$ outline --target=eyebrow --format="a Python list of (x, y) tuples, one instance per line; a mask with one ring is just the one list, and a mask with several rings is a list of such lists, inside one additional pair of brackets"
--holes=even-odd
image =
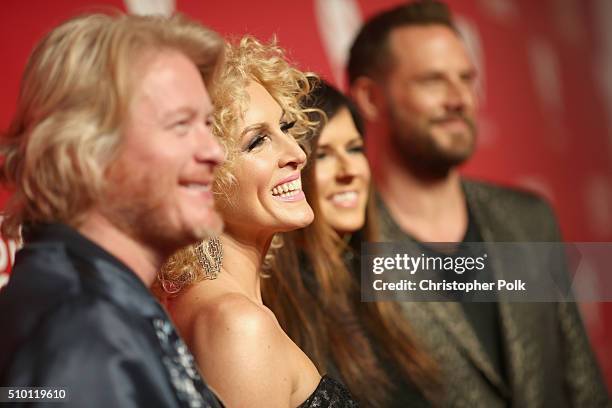
[[(361, 136), (357, 135), (356, 136), (348, 140), (345, 144), (345, 145), (349, 145), (355, 143), (355, 142), (359, 142), (363, 143), (363, 139)], [(331, 144), (329, 143), (325, 143), (323, 144), (317, 144), (316, 148), (319, 149), (331, 149)]]
[(243, 137), (250, 132), (254, 131), (255, 130), (268, 129), (269, 127), (266, 123), (262, 122), (261, 122), (249, 126), (244, 129), (243, 130), (240, 134), (241, 137)]
[[(265, 122), (260, 122), (256, 123), (246, 127), (240, 134), (241, 137), (254, 130), (265, 129), (269, 129), (269, 125)], [(279, 120), (279, 123), (281, 123), (285, 117), (286, 113), (285, 109), (281, 113)]]
[(195, 113), (194, 109), (190, 107), (184, 106), (185, 107), (181, 107), (174, 109), (173, 109), (165, 113), (161, 116), (162, 121), (166, 121), (176, 116), (183, 114), (187, 114), (191, 115)]

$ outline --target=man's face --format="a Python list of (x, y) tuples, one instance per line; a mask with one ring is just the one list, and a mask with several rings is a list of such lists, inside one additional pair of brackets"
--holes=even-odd
[(476, 133), (475, 120), (476, 99), (474, 89), (476, 72), (463, 44), (457, 34), (447, 27), (440, 25), (403, 27), (393, 30), (389, 38), (389, 46), (392, 59), (390, 71), (384, 83), (387, 118), (390, 122), (392, 147), (400, 152), (410, 166), (432, 175), (445, 175), (448, 170), (468, 159), (474, 150)]
[(107, 170), (108, 187), (105, 201), (100, 204), (99, 210), (119, 229), (154, 250), (168, 253), (193, 242), (221, 232), (223, 223), (215, 209), (212, 192), (213, 172), (223, 160), (224, 152), (211, 132), (210, 123), (213, 110), (206, 88), (195, 65), (181, 53), (169, 49), (146, 54), (133, 69), (134, 91), (126, 120), (122, 127), (122, 143), (117, 160)]

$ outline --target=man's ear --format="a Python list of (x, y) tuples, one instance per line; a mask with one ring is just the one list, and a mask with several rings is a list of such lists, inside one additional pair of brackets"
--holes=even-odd
[(356, 79), (350, 87), (350, 92), (351, 96), (361, 113), (368, 122), (375, 122), (381, 117), (384, 101), (382, 90), (379, 84), (369, 77), (361, 76)]

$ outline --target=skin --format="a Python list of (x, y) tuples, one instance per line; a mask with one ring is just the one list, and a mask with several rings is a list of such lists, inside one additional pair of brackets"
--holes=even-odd
[(148, 286), (153, 282), (157, 271), (168, 256), (181, 247), (222, 230), (222, 221), (215, 209), (211, 189), (214, 169), (223, 161), (224, 153), (210, 129), (210, 120), (213, 110), (206, 88), (195, 65), (180, 52), (168, 50), (145, 53), (134, 67), (135, 88), (126, 121), (122, 127), (122, 144), (117, 158), (107, 171), (108, 187), (102, 200), (90, 210), (85, 222), (78, 227), (80, 231), (131, 267)]
[(340, 235), (353, 232), (363, 227), (365, 220), (365, 211), (368, 197), (370, 178), (370, 169), (363, 150), (363, 141), (347, 108), (342, 108), (331, 119), (323, 129), (318, 140), (315, 173), (320, 207), (324, 218)]
[(423, 25), (397, 28), (390, 33), (389, 42), (392, 61), (388, 71), (379, 78), (360, 77), (351, 85), (351, 92), (368, 123), (368, 140), (367, 153), (379, 191), (393, 217), (403, 230), (422, 242), (461, 242), (467, 228), (467, 209), (457, 166), (469, 158), (475, 147), (475, 118), (477, 107), (474, 85), (476, 73), (465, 47), (456, 33), (444, 25)]
[(305, 199), (289, 202), (279, 200), (272, 195), (272, 190), (282, 179), (299, 174), (305, 163), (307, 157), (291, 135), (286, 133), (286, 125), (281, 107), (261, 85), (253, 82), (246, 88), (251, 102), (245, 114), (239, 146), (240, 152), (233, 167), (238, 186), (231, 198), (219, 206), (228, 227), (221, 237), (224, 250), (222, 270), (217, 279), (203, 281), (189, 287), (169, 304), (171, 313), (183, 337), (193, 351), (203, 375), (228, 407), (295, 407), (302, 403), (316, 388), (321, 379), (316, 368), (303, 352), (292, 342), (279, 325), (274, 315), (262, 302), (260, 288), (261, 265), (274, 233), (304, 227), (313, 221), (313, 213)]
[[(387, 117), (391, 124), (391, 145), (397, 147), (407, 162), (420, 162), (424, 168), (423, 172), (444, 174), (452, 167), (462, 162), (472, 154), (475, 142), (475, 118), (476, 101), (474, 89), (475, 69), (459, 37), (448, 28), (436, 26), (417, 28), (402, 28), (393, 31), (389, 40), (395, 68), (385, 80), (384, 90), (387, 95)], [(418, 163), (411, 166), (418, 168)]]

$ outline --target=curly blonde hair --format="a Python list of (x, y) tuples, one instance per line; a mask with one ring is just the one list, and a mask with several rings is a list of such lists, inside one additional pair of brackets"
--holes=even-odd
[(114, 159), (121, 141), (121, 126), (128, 111), (136, 75), (135, 64), (145, 53), (168, 49), (183, 53), (197, 67), (206, 86), (211, 88), (223, 59), (224, 41), (218, 34), (180, 15), (170, 17), (96, 14), (87, 14), (68, 20), (54, 29), (37, 45), (29, 59), (22, 81), (16, 114), (8, 131), (0, 139), (0, 154), (3, 160), (0, 181), (14, 192), (4, 212), (2, 234), (7, 237), (19, 239), (19, 227), (24, 222), (38, 223), (57, 222), (78, 225), (85, 213), (99, 201), (105, 187), (105, 171)]
[[(256, 82), (263, 86), (283, 110), (287, 121), (295, 123), (289, 133), (307, 150), (305, 139), (312, 134), (318, 123), (308, 117), (309, 110), (301, 107), (300, 102), (310, 91), (315, 75), (302, 72), (287, 62), (284, 51), (279, 47), (274, 39), (270, 43), (265, 44), (250, 36), (246, 36), (236, 43), (226, 45), (226, 60), (211, 96), (215, 109), (213, 131), (226, 151), (226, 161), (217, 171), (213, 190), (217, 200), (230, 205), (236, 180), (233, 176), (233, 167), (238, 153), (242, 119), (249, 105), (249, 97), (246, 89), (249, 83)], [(176, 292), (186, 286), (204, 280), (205, 273), (199, 265), (194, 248), (199, 244), (186, 247), (174, 254), (160, 270), (158, 278), (166, 292)], [(279, 246), (279, 239), (274, 237), (271, 250)], [(267, 255), (264, 266), (269, 265), (271, 255)]]
[(287, 62), (284, 51), (278, 46), (275, 39), (266, 45), (251, 36), (245, 36), (236, 45), (228, 44), (226, 48), (227, 61), (221, 73), (216, 89), (212, 94), (215, 109), (213, 132), (218, 137), (226, 152), (226, 162), (219, 170), (215, 182), (215, 192), (221, 200), (226, 200), (231, 196), (230, 192), (235, 181), (232, 175), (232, 167), (235, 162), (234, 158), (239, 150), (238, 146), (241, 120), (250, 103), (246, 89), (249, 83), (254, 81), (263, 86), (284, 111), (286, 121), (295, 123), (290, 131), (294, 138), (306, 149), (305, 139), (312, 133), (317, 124), (308, 118), (308, 110), (303, 109), (300, 104), (301, 99), (310, 93), (314, 74), (301, 72)]

